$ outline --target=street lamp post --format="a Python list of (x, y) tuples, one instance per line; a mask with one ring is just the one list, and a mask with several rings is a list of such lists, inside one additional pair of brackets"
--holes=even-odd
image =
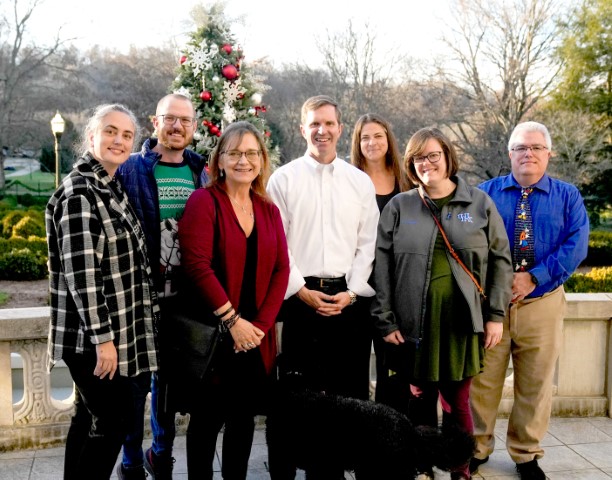
[(51, 121), (51, 128), (54, 136), (55, 142), (54, 146), (55, 152), (55, 189), (59, 186), (61, 176), (60, 165), (61, 167), (59, 144), (60, 146), (61, 137), (64, 132), (65, 126), (65, 122), (57, 110), (56, 114)]

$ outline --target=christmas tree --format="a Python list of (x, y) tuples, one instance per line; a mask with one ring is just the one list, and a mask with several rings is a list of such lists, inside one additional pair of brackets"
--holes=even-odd
[(267, 109), (262, 103), (262, 95), (269, 87), (254, 75), (243, 62), (244, 57), (241, 48), (237, 46), (227, 21), (224, 16), (222, 6), (215, 4), (200, 15), (202, 25), (192, 34), (181, 56), (177, 76), (170, 89), (175, 93), (179, 93), (191, 98), (195, 106), (198, 125), (195, 137), (197, 152), (207, 156), (214, 147), (225, 126), (235, 121), (246, 120), (253, 124), (269, 139), (270, 132), (262, 115)]

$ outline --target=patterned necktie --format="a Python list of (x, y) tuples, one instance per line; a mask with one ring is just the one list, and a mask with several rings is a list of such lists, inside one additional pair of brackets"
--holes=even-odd
[(534, 265), (534, 243), (532, 218), (529, 201), (529, 195), (533, 192), (533, 187), (526, 187), (521, 189), (521, 194), (517, 203), (515, 214), (514, 249), (513, 256), (514, 270), (518, 272), (527, 271)]

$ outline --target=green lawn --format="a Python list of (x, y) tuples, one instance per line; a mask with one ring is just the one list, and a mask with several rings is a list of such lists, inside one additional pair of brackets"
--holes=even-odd
[(0, 290), (0, 306), (4, 305), (7, 301), (9, 297), (9, 294), (4, 292), (1, 292)]
[(16, 177), (12, 177), (6, 178), (7, 185), (11, 185), (6, 190), (6, 194), (11, 194), (18, 195), (28, 193), (34, 194), (39, 193), (42, 195), (50, 195), (55, 190), (55, 177), (53, 173), (38, 171), (36, 171), (31, 173)]

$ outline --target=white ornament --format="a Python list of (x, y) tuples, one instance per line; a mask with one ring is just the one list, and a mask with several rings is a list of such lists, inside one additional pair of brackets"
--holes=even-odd
[(251, 97), (251, 101), (253, 105), (260, 105), (262, 101), (262, 95), (259, 93), (254, 93)]
[(219, 76), (215, 75), (212, 77), (212, 81), (215, 83), (216, 83), (220, 80)]
[(224, 99), (226, 103), (229, 102), (235, 102), (239, 96), (243, 95), (247, 91), (241, 85), (241, 79), (238, 79), (232, 82), (224, 81), (223, 92)]
[(236, 111), (231, 105), (229, 102), (226, 102), (223, 109), (223, 118), (228, 124), (234, 122), (236, 118)]
[(251, 106), (248, 110), (248, 113), (251, 115), (255, 115), (256, 113), (256, 109), (252, 107)]
[(219, 50), (218, 45), (214, 44), (209, 47), (204, 40), (199, 47), (195, 46), (186, 46), (186, 63), (193, 68), (194, 74), (197, 76), (204, 71), (212, 68), (212, 59), (217, 55)]
[(174, 94), (177, 94), (182, 95), (190, 99), (192, 99), (192, 95), (188, 89), (186, 87), (182, 86), (181, 87), (173, 91)]

